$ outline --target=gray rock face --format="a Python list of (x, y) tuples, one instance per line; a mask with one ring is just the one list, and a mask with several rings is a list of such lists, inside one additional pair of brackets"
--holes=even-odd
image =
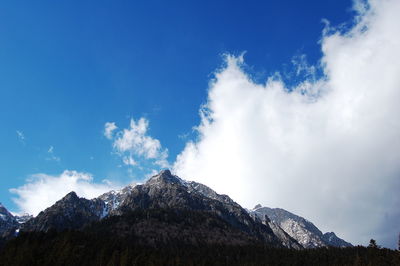
[(266, 215), (272, 222), (278, 226), (289, 235), (296, 240), (305, 248), (313, 248), (329, 246), (341, 247), (352, 246), (351, 244), (339, 238), (333, 233), (328, 233), (324, 234), (311, 222), (302, 217), (298, 216), (283, 209), (277, 208), (271, 209), (273, 208), (263, 207), (261, 205), (257, 205), (253, 210), (250, 210), (250, 212), (262, 220), (264, 220)]
[(103, 194), (97, 198), (101, 200), (105, 203), (105, 207), (102, 214), (102, 217), (105, 217), (109, 215), (112, 211), (116, 210), (125, 199), (130, 193), (131, 191), (135, 186), (136, 185), (129, 185), (120, 190), (116, 191), (113, 190)]
[(349, 247), (353, 246), (352, 244), (336, 236), (337, 235), (333, 232), (328, 232), (324, 234), (322, 238), (328, 246), (343, 247)]
[(273, 222), (265, 215), (263, 219), (259, 219), (261, 218), (256, 214), (254, 212), (250, 212), (250, 216), (255, 220), (269, 226), (272, 230), (275, 235), (276, 235), (283, 245), (284, 246), (288, 248), (301, 249), (304, 247), (298, 243), (298, 242), (283, 230), (280, 226)]
[(187, 187), (189, 192), (194, 192), (199, 193), (203, 195), (208, 198), (220, 201), (221, 202), (230, 205), (240, 206), (232, 200), (229, 196), (221, 194), (217, 194), (215, 191), (208, 187), (200, 183), (194, 182), (195, 181), (191, 181), (187, 182), (184, 183)]
[(75, 192), (70, 192), (63, 198), (55, 203), (54, 205), (39, 213), (36, 217), (29, 220), (21, 226), (21, 231), (41, 231), (48, 232), (51, 228), (59, 231), (67, 229), (79, 229), (91, 222), (99, 220), (101, 217), (106, 204), (99, 199), (89, 200), (78, 197)]
[(21, 215), (15, 215), (15, 217), (18, 223), (21, 224), (22, 224), (33, 218), (33, 215), (30, 215), (26, 213), (25, 213)]
[(8, 237), (14, 233), (17, 228), (18, 228), (19, 224), (14, 216), (0, 203), (0, 237)]

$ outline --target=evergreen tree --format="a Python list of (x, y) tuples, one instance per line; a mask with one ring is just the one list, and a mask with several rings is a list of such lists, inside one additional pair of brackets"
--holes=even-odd
[(371, 239), (369, 244), (368, 247), (369, 248), (378, 248), (378, 246), (376, 242), (376, 240), (372, 239)]

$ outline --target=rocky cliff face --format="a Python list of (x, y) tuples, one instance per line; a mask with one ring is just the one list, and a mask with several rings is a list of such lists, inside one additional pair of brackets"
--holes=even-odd
[(270, 220), (266, 215), (262, 218), (253, 212), (249, 212), (250, 216), (256, 221), (264, 224), (269, 226), (272, 230), (275, 235), (276, 235), (283, 245), (284, 246), (288, 248), (301, 249), (304, 247), (300, 244), (293, 238), (288, 234), (278, 225)]
[(90, 222), (97, 221), (102, 217), (105, 207), (105, 203), (99, 199), (89, 200), (77, 196), (75, 192), (71, 192), (63, 198), (55, 203), (54, 205), (39, 213), (36, 217), (29, 220), (21, 226), (21, 231), (42, 231), (46, 232), (52, 229), (59, 231), (67, 229), (79, 229)]
[(278, 208), (274, 208), (262, 207), (261, 205), (257, 205), (254, 209), (249, 211), (251, 213), (255, 216), (264, 221), (267, 216), (272, 222), (278, 226), (283, 230), (289, 235), (296, 240), (305, 248), (313, 248), (329, 246), (344, 247), (353, 245), (339, 238), (333, 233), (328, 233), (324, 234), (311, 222), (302, 217), (296, 215), (283, 209)]
[(135, 186), (136, 185), (129, 185), (120, 190), (114, 191), (116, 190), (112, 190), (98, 197), (98, 199), (102, 200), (105, 204), (105, 207), (103, 213), (103, 217), (105, 217), (109, 215), (112, 211), (116, 210), (125, 199), (130, 193)]
[(16, 215), (14, 216), (19, 224), (23, 224), (29, 220), (33, 218), (33, 215), (32, 215), (25, 213), (21, 215)]
[(13, 235), (16, 229), (18, 228), (19, 224), (15, 217), (0, 203), (0, 237), (7, 238)]

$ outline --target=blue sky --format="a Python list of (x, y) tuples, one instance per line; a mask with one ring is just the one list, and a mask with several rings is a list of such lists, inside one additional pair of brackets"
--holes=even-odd
[(400, 90), (400, 53), (398, 48), (400, 43), (400, 0), (310, 1), (270, 1), (76, 1), (56, 2), (14, 1), (0, 4), (0, 163), (0, 202), (14, 212), (28, 211), (36, 213), (72, 190), (85, 197), (92, 197), (109, 189), (144, 180), (150, 172), (168, 166), (179, 176), (206, 184), (218, 192), (227, 194), (246, 208), (259, 203), (265, 206), (285, 208), (312, 221), (323, 231), (334, 231), (343, 238), (356, 244), (367, 244), (372, 237), (385, 246), (394, 247), (398, 237), (400, 174), (400, 125), (398, 121)]
[[(290, 61), (293, 56), (305, 53), (312, 63), (321, 56), (318, 44), (323, 26), (321, 19), (325, 18), (336, 24), (349, 20), (351, 1), (307, 1), (307, 5), (296, 1), (251, 1), (246, 4), (242, 1), (112, 1), (79, 1), (35, 3), (28, 1), (13, 1), (2, 4), (0, 11), (0, 119), (2, 126), (0, 133), (1, 152), (0, 183), (1, 192), (0, 201), (14, 209), (8, 189), (22, 185), (28, 176), (35, 173), (56, 174), (66, 169), (91, 172), (98, 179), (111, 175), (126, 183), (129, 178), (123, 169), (117, 168), (118, 158), (110, 154), (111, 146), (102, 133), (104, 122), (115, 121), (122, 126), (128, 126), (130, 118), (146, 117), (150, 122), (150, 131), (169, 151), (171, 161), (183, 148), (186, 141), (178, 137), (192, 132), (192, 127), (199, 122), (198, 110), (200, 105), (206, 101), (208, 84), (214, 70), (221, 66), (223, 53), (238, 54), (246, 50), (246, 62), (256, 74), (262, 77), (275, 71), (290, 67)], [(52, 145), (54, 155), (61, 160), (45, 160), (49, 157), (48, 150)], [(25, 135), (22, 143), (16, 134), (17, 129)]]

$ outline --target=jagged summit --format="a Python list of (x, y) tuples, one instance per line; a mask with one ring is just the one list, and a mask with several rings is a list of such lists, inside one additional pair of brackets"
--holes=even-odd
[(59, 231), (67, 229), (78, 229), (91, 222), (99, 220), (101, 218), (104, 207), (104, 202), (98, 199), (88, 200), (87, 199), (78, 197), (75, 192), (70, 192), (52, 206), (41, 212), (35, 217), (29, 220), (21, 226), (21, 231), (42, 231), (46, 232), (52, 229), (58, 230)]
[(322, 237), (322, 238), (328, 245), (340, 247), (351, 247), (352, 245), (351, 243), (347, 242), (344, 240), (340, 238), (333, 232), (326, 232)]
[(79, 199), (78, 194), (77, 196), (76, 192), (72, 191), (70, 192), (63, 197), (62, 200), (70, 201), (71, 200), (75, 200)]
[(153, 176), (145, 183), (148, 185), (159, 183), (181, 183), (182, 180), (176, 176), (171, 174), (170, 170), (166, 169), (167, 170), (163, 170), (158, 174)]
[(254, 210), (262, 207), (262, 205), (261, 204), (257, 204), (253, 209)]
[(161, 176), (172, 176), (171, 171), (168, 169), (164, 169), (163, 171), (162, 169), (158, 175)]
[(33, 218), (33, 215), (31, 215), (27, 213), (23, 213), (19, 215), (16, 215), (15, 217), (16, 219), (19, 224), (23, 224), (29, 220)]

